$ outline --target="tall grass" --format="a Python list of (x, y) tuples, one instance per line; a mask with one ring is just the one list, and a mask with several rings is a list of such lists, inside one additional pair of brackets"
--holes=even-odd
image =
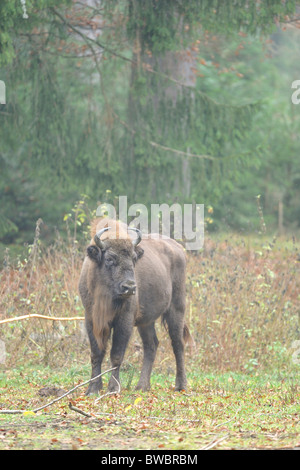
[(261, 243), (256, 245), (248, 240), (246, 244), (242, 239), (219, 242), (207, 241), (207, 247), (200, 256), (190, 256), (188, 260), (188, 315), (198, 349), (198, 359), (203, 368), (214, 368), (220, 371), (231, 370), (240, 370), (252, 372), (259, 368), (285, 368), (291, 365), (291, 348), (293, 341), (299, 337), (300, 264), (297, 248), (294, 244), (288, 247), (285, 243)]
[[(4, 262), (5, 266), (0, 273), (0, 319), (30, 314), (37, 314), (56, 317), (65, 317), (84, 316), (84, 311), (78, 293), (78, 280), (85, 249), (79, 247), (70, 236), (67, 244), (58, 234), (55, 244), (49, 247), (43, 247), (40, 238), (40, 222), (38, 220), (33, 245), (28, 247), (28, 257), (21, 260), (13, 261), (6, 255)], [(27, 359), (31, 361), (40, 361), (54, 365), (61, 365), (67, 363), (84, 347), (82, 324), (75, 321), (65, 322), (47, 321), (37, 318), (0, 325), (0, 339), (5, 342), (8, 355), (8, 365)]]
[[(261, 240), (228, 236), (228, 240), (206, 239), (203, 251), (199, 253), (187, 253), (187, 305), (186, 318), (196, 344), (196, 351), (187, 351), (187, 368), (190, 373), (201, 370), (223, 372), (229, 370), (253, 373), (262, 369), (274, 370), (291, 369), (298, 366), (293, 363), (292, 343), (299, 338), (300, 263), (297, 243), (286, 240), (267, 242)], [(70, 236), (68, 243), (58, 238), (52, 247), (43, 247), (40, 237), (38, 221), (34, 242), (28, 249), (28, 257), (14, 265), (6, 254), (5, 265), (0, 273), (0, 319), (33, 313), (56, 317), (85, 316), (78, 292), (78, 281), (85, 248)], [(23, 361), (47, 363), (53, 367), (68, 367), (75, 362), (82, 364), (89, 362), (89, 348), (82, 332), (82, 325), (78, 322), (53, 322), (40, 319), (31, 319), (0, 325), (0, 339), (6, 344), (7, 354), (6, 366), (10, 366)], [(160, 345), (155, 366), (158, 372), (173, 373), (175, 365), (168, 335), (159, 323), (157, 327)], [(124, 367), (139, 368), (142, 354), (139, 336), (134, 332)]]

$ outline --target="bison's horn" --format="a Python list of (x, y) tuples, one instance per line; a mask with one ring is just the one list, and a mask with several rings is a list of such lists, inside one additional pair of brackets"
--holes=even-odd
[(132, 230), (136, 232), (137, 234), (137, 238), (132, 242), (133, 244), (133, 246), (137, 246), (140, 242), (142, 238), (142, 234), (140, 230), (136, 228), (128, 228), (128, 230)]
[(94, 240), (96, 244), (100, 249), (104, 249), (104, 244), (100, 239), (101, 235), (106, 231), (110, 229), (110, 227), (105, 227), (95, 234), (94, 239)]

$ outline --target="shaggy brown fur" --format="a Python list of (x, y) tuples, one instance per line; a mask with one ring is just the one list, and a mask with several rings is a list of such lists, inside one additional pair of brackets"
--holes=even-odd
[(123, 239), (132, 240), (128, 233), (126, 224), (121, 222), (110, 219), (104, 218), (99, 218), (92, 221), (90, 230), (91, 238), (91, 244), (94, 244), (94, 237), (96, 233), (100, 230), (105, 227), (112, 227), (102, 235), (101, 240), (110, 239)]
[[(176, 390), (186, 389), (186, 382), (184, 362), (184, 341), (191, 341), (191, 336), (184, 321), (185, 303), (185, 255), (181, 246), (172, 239), (165, 239), (155, 236), (146, 236), (137, 246), (133, 246), (132, 239), (125, 224), (104, 218), (93, 222), (91, 229), (91, 243), (87, 249), (87, 256), (84, 261), (80, 279), (79, 288), (86, 314), (86, 325), (91, 347), (92, 377), (99, 375), (108, 339), (113, 329), (111, 355), (112, 367), (116, 366), (109, 383), (109, 390), (116, 390), (119, 377), (119, 370), (133, 327), (137, 326), (143, 342), (144, 357), (141, 375), (137, 388), (144, 390), (150, 388), (150, 375), (158, 343), (154, 325), (157, 318), (161, 317), (168, 328), (176, 360), (177, 371), (176, 378)], [(97, 393), (102, 385), (101, 378), (91, 383), (87, 393)], [(112, 227), (100, 236), (104, 246), (97, 246), (94, 239), (95, 234), (105, 227)]]
[[(106, 348), (107, 339), (110, 337), (111, 328), (110, 324), (117, 312), (119, 315), (123, 305), (115, 306), (114, 307), (111, 293), (101, 281), (99, 277), (98, 266), (94, 263), (89, 263), (87, 284), (90, 293), (93, 297), (92, 318), (94, 335), (100, 349)], [(95, 245), (94, 236), (100, 230), (105, 227), (112, 227), (102, 235), (101, 240), (104, 241), (108, 239), (113, 241), (110, 246), (117, 252), (120, 245), (113, 240), (124, 240), (123, 245), (125, 248), (130, 249), (132, 244), (131, 239), (127, 231), (127, 226), (118, 221), (103, 218), (99, 219), (96, 219), (92, 222), (90, 231), (91, 235), (91, 245)]]

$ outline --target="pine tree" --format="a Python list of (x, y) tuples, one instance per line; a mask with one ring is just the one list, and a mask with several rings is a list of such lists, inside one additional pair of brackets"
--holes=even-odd
[[(195, 64), (201, 53), (201, 46), (197, 49), (197, 39), (208, 31), (230, 38), (235, 32), (269, 34), (275, 24), (294, 12), (296, 2), (279, 0), (255, 2), (240, 0), (229, 2), (218, 0), (192, 0), (188, 2), (176, 0), (108, 0), (104, 2), (66, 2), (40, 0), (34, 4), (27, 2), (28, 20), (23, 20), (21, 2), (1, 4), (0, 35), (1, 65), (0, 78), (9, 82), (10, 95), (7, 105), (0, 107), (1, 133), (0, 161), (5, 170), (0, 175), (0, 192), (11, 197), (1, 216), (5, 232), (12, 232), (9, 223), (21, 227), (25, 220), (13, 214), (17, 205), (27, 200), (27, 221), (45, 214), (54, 221), (73, 198), (82, 193), (92, 196), (95, 205), (108, 188), (114, 195), (128, 194), (130, 203), (173, 202), (185, 203), (191, 201), (213, 204), (220, 199), (232, 176), (238, 178), (244, 163), (249, 165), (249, 149), (243, 149), (242, 145), (259, 104), (255, 102), (242, 105), (228, 103), (224, 105), (218, 96), (210, 96), (201, 89), (201, 82), (195, 80)], [(19, 182), (24, 178), (26, 182), (19, 191)], [(40, 208), (34, 208), (35, 200), (39, 200)], [(51, 180), (52, 188), (44, 183)]]

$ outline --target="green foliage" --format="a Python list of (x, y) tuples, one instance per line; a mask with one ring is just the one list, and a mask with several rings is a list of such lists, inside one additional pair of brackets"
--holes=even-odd
[[(29, 19), (22, 19), (21, 2), (8, 2), (0, 7), (5, 22), (0, 29), (1, 59), (0, 78), (6, 82), (7, 104), (0, 106), (0, 194), (5, 203), (0, 210), (0, 237), (4, 243), (29, 241), (36, 221), (40, 216), (47, 224), (49, 238), (82, 193), (90, 197), (90, 209), (94, 210), (108, 188), (116, 195), (127, 194), (129, 203), (178, 202), (196, 202), (214, 206), (214, 228), (224, 227), (224, 213), (227, 226), (252, 229), (257, 227), (256, 195), (261, 194), (268, 222), (274, 225), (277, 213), (271, 205), (267, 192), (279, 185), (284, 194), (286, 220), (297, 225), (299, 214), (294, 208), (297, 197), (298, 166), (296, 158), (298, 142), (288, 136), (298, 128), (296, 115), (291, 121), (289, 110), (278, 97), (274, 98), (271, 92), (279, 83), (281, 55), (276, 64), (264, 59), (264, 52), (258, 39), (253, 36), (245, 37), (246, 33), (270, 33), (276, 20), (294, 11), (294, 2), (249, 2), (242, 0), (235, 2), (235, 8), (222, 1), (195, 0), (188, 2), (151, 1), (147, 2), (108, 0), (101, 11), (101, 35), (92, 35), (94, 16), (100, 12), (81, 6), (74, 10), (56, 0), (33, 2), (27, 0), (26, 6)], [(183, 71), (191, 57), (196, 66), (188, 69), (195, 79), (192, 86)], [(88, 36), (76, 29), (81, 22), (91, 29)], [(287, 162), (284, 155), (288, 140), (288, 153), (294, 156)], [(266, 172), (271, 177), (267, 188), (264, 182)], [(195, 54), (192, 41), (201, 43)], [(290, 46), (296, 49), (297, 39), (292, 39)], [(286, 63), (286, 70), (293, 70), (290, 63)], [(275, 112), (279, 105), (281, 113)]]
[(0, 66), (11, 61), (14, 56), (13, 38), (11, 34), (11, 30), (17, 17), (22, 17), (22, 11), (21, 2), (16, 1), (5, 2), (1, 2), (0, 7)]
[[(7, 64), (11, 63), (16, 56), (15, 43), (19, 41), (19, 34), (21, 34), (32, 31), (33, 27), (39, 27), (43, 26), (48, 30), (49, 20), (50, 8), (58, 4), (57, 0), (25, 0), (25, 10), (24, 12), (21, 0), (11, 0), (9, 1), (0, 3), (0, 67)], [(61, 4), (70, 4), (71, 0), (64, 0), (58, 3)]]
[(280, 0), (257, 2), (250, 2), (246, 0), (237, 0), (233, 3), (220, 0), (192, 0), (188, 2), (184, 2), (177, 0), (151, 0), (143, 3), (137, 0), (129, 0), (125, 2), (111, 0), (105, 3), (108, 10), (112, 5), (120, 6), (128, 16), (127, 29), (128, 37), (132, 40), (138, 39), (141, 43), (141, 51), (150, 50), (154, 53), (163, 53), (178, 46), (178, 41), (190, 40), (194, 25), (200, 24), (207, 30), (212, 30), (216, 33), (224, 33), (229, 34), (234, 31), (243, 30), (250, 33), (262, 32), (269, 33), (274, 27), (274, 17), (280, 22), (286, 15), (293, 13), (295, 9), (295, 2), (291, 1), (284, 4)]

